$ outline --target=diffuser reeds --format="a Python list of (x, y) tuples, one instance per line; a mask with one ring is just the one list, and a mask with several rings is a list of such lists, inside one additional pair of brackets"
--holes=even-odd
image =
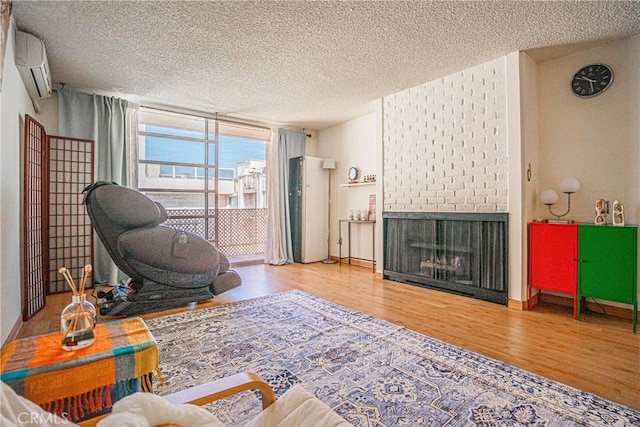
[(73, 293), (72, 303), (63, 310), (61, 317), (61, 328), (63, 332), (63, 338), (62, 347), (66, 350), (73, 350), (85, 347), (93, 343), (94, 339), (93, 329), (95, 325), (95, 309), (92, 304), (86, 301), (85, 290), (87, 281), (92, 270), (92, 266), (88, 264), (83, 267), (79, 288), (76, 284), (69, 271), (66, 267), (61, 267), (58, 271), (65, 279), (69, 287)]

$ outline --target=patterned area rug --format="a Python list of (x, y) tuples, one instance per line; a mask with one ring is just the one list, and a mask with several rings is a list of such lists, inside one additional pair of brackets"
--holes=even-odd
[[(268, 381), (280, 397), (292, 384), (300, 383), (355, 426), (552, 426), (640, 425), (640, 412), (509, 365), (428, 337), (299, 291), (290, 292), (152, 319), (147, 322), (160, 347), (160, 366), (165, 377), (165, 386), (157, 391), (162, 395), (244, 371), (256, 372)], [(249, 392), (211, 404), (208, 408), (227, 425), (239, 425), (259, 412), (261, 407), (257, 394)]]

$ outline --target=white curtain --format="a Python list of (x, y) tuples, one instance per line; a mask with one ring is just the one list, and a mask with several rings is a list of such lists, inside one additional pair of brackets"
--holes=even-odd
[(293, 254), (291, 238), (291, 230), (289, 218), (289, 199), (288, 194), (289, 158), (303, 156), (305, 152), (306, 134), (301, 131), (293, 131), (282, 129), (272, 129), (268, 155), (269, 165), (269, 178), (267, 188), (269, 210), (267, 228), (267, 235), (265, 251), (265, 264), (280, 265), (293, 262)]
[[(132, 174), (131, 153), (133, 149), (131, 144), (136, 145), (135, 138), (136, 127), (135, 120), (137, 106), (133, 104), (130, 108), (127, 101), (122, 99), (89, 94), (64, 88), (58, 90), (58, 108), (59, 134), (63, 136), (91, 139), (95, 141), (94, 151), (95, 181), (113, 181), (127, 187), (130, 183), (129, 178)], [(99, 240), (95, 237), (94, 248), (94, 280), (99, 283), (106, 283), (115, 284), (117, 280), (117, 271), (108, 254)]]

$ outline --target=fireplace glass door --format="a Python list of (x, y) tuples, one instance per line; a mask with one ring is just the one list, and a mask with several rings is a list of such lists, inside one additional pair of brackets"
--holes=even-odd
[[(445, 219), (440, 215), (434, 218), (421, 218), (417, 213), (411, 213), (408, 218), (385, 218), (385, 276), (393, 280), (428, 286), (502, 303), (506, 303), (507, 286), (506, 267), (506, 221), (491, 221), (469, 218), (470, 213), (461, 219), (455, 216), (451, 219)], [(398, 212), (393, 216), (401, 216)]]

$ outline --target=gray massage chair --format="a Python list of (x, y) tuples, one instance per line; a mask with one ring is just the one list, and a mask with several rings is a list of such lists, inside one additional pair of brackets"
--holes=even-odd
[(99, 181), (83, 189), (84, 202), (93, 227), (117, 267), (131, 279), (125, 284), (119, 285), (107, 292), (99, 291), (97, 295), (101, 314), (111, 316), (129, 316), (183, 306), (193, 302), (206, 300), (240, 285), (242, 280), (235, 271), (229, 269), (228, 259), (206, 240), (195, 234), (161, 225), (167, 220), (167, 213), (163, 207), (140, 192), (109, 182)]

